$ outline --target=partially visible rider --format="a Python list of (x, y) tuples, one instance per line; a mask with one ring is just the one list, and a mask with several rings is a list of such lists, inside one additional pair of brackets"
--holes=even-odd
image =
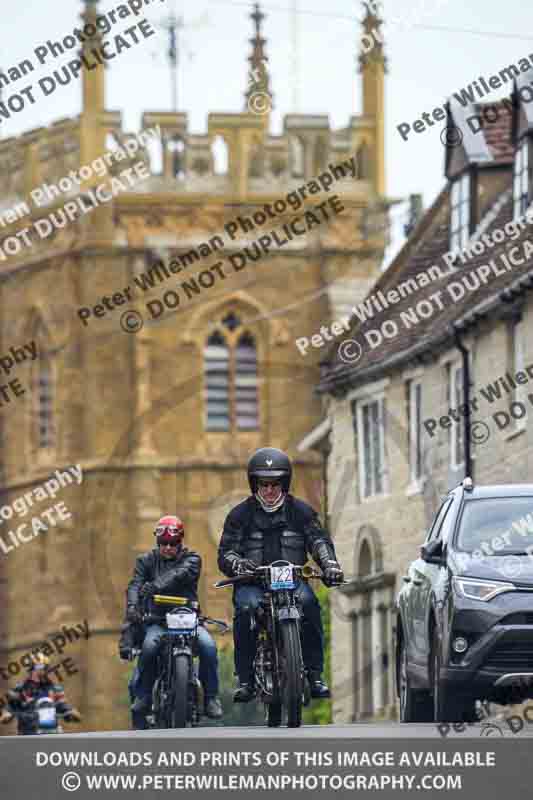
[(40, 651), (32, 654), (28, 677), (24, 681), (17, 684), (13, 690), (9, 690), (7, 694), (8, 699), (7, 708), (0, 713), (0, 723), (9, 723), (15, 716), (17, 719), (19, 735), (31, 735), (38, 733), (38, 716), (35, 710), (35, 703), (42, 698), (48, 698), (54, 703), (56, 711), (68, 722), (81, 721), (81, 714), (67, 702), (62, 685), (51, 680), (48, 673), (49, 663), (49, 658)]
[[(154, 533), (158, 546), (137, 558), (133, 577), (128, 585), (126, 621), (119, 645), (120, 656), (124, 661), (132, 658), (132, 648), (135, 643), (135, 628), (141, 624), (140, 601), (145, 598), (152, 621), (140, 630), (142, 646), (140, 657), (129, 688), (135, 698), (131, 707), (134, 727), (145, 727), (145, 716), (150, 710), (152, 702), (152, 690), (156, 677), (156, 666), (161, 637), (165, 632), (163, 625), (166, 609), (151, 602), (154, 594), (185, 597), (192, 601), (198, 601), (197, 588), (202, 566), (201, 559), (197, 553), (183, 546), (185, 531), (183, 523), (177, 516), (167, 515), (158, 520)], [(206, 716), (217, 719), (223, 714), (219, 698), (218, 663), (216, 644), (207, 630), (200, 625), (198, 629), (198, 641), (200, 668), (198, 674), (204, 690)]]
[[(289, 494), (292, 472), (292, 465), (287, 455), (279, 449), (267, 447), (256, 451), (250, 459), (248, 466), (248, 480), (252, 495), (230, 511), (226, 518), (218, 552), (218, 567), (228, 578), (280, 559), (303, 565), (309, 554), (322, 569), (324, 583), (330, 587), (343, 581), (344, 577), (336, 556), (334, 546), (328, 533), (322, 526), (316, 512), (305, 502)], [(255, 653), (257, 632), (252, 626), (252, 619), (263, 597), (263, 589), (252, 583), (241, 583), (234, 586), (234, 643), (235, 667), (240, 685), (234, 695), (234, 702), (247, 702), (253, 698), (253, 661)], [(301, 599), (303, 615), (302, 628), (302, 653), (310, 684), (312, 698), (330, 697), (329, 689), (321, 677), (324, 665), (323, 632), (319, 602), (307, 582), (300, 581), (297, 591)]]

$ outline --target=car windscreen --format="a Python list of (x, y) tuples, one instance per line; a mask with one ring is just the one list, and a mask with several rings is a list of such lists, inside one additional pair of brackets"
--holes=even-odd
[(479, 549), (486, 555), (498, 555), (514, 552), (526, 552), (526, 548), (531, 547), (533, 552), (533, 496), (518, 496), (514, 497), (488, 498), (466, 501), (462, 513), (454, 544), (455, 549), (470, 553)]

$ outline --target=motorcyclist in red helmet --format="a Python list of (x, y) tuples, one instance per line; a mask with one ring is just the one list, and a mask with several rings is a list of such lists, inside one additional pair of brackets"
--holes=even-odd
[[(127, 588), (127, 621), (132, 624), (139, 624), (139, 598), (143, 596), (149, 598), (155, 594), (177, 595), (198, 601), (197, 590), (202, 565), (200, 556), (183, 545), (185, 529), (180, 517), (168, 515), (158, 520), (154, 533), (157, 543), (157, 547), (138, 557), (132, 578)], [(131, 709), (134, 721), (139, 721), (150, 711), (152, 688), (156, 678), (155, 670), (157, 653), (161, 636), (166, 630), (159, 624), (149, 624), (143, 632), (144, 636), (138, 666), (130, 686), (135, 698)], [(205, 701), (205, 714), (211, 718), (221, 718), (222, 709), (218, 694), (218, 660), (215, 642), (207, 630), (199, 625), (198, 638), (200, 665), (199, 677), (204, 689)], [(122, 659), (131, 659), (131, 646), (123, 636), (119, 645), (120, 655)], [(166, 610), (151, 603), (151, 616), (163, 618)]]

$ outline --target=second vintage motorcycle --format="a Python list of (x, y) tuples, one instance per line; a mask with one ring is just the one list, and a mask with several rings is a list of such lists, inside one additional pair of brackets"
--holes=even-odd
[[(154, 684), (152, 695), (152, 714), (147, 716), (148, 725), (157, 728), (181, 728), (199, 725), (204, 703), (203, 692), (198, 675), (198, 656), (197, 633), (199, 624), (215, 624), (223, 634), (230, 629), (225, 622), (200, 615), (198, 603), (179, 596), (154, 595), (153, 602), (157, 605), (165, 605), (169, 607), (163, 621), (158, 619), (158, 624), (162, 624), (165, 629), (157, 657), (157, 678)], [(150, 614), (143, 614), (143, 623), (150, 623)]]

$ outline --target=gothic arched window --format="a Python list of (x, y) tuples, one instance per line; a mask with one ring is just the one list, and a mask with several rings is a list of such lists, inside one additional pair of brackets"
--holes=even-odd
[(373, 571), (372, 562), (372, 557), (369, 545), (367, 541), (363, 540), (360, 548), (359, 555), (359, 577), (367, 577), (371, 575)]
[(259, 429), (259, 415), (257, 361), (257, 352), (254, 337), (247, 331), (242, 329), (241, 320), (231, 311), (221, 322), (219, 328), (208, 337), (204, 353), (205, 397), (206, 416), (204, 425), (208, 431), (250, 431)]
[(47, 332), (43, 323), (39, 322), (36, 327), (34, 336), (37, 346), (39, 355), (35, 363), (33, 377), (33, 420), (34, 440), (38, 451), (50, 451), (55, 445), (56, 436), (54, 406), (54, 372), (52, 360), (47, 347)]
[(240, 338), (235, 349), (235, 416), (238, 430), (257, 430), (259, 426), (258, 413), (257, 380), (257, 356), (255, 342), (249, 334), (245, 333)]
[(230, 423), (229, 396), (229, 351), (224, 337), (217, 331), (208, 338), (207, 345), (204, 351), (204, 366), (207, 412), (207, 430), (229, 431)]

